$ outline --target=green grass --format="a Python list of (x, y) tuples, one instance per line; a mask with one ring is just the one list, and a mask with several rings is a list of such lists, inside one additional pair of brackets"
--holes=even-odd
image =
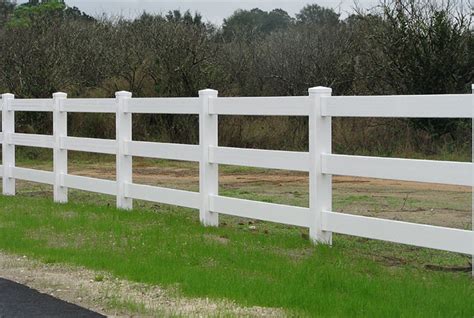
[(73, 203), (62, 205), (52, 203), (50, 199), (18, 197), (0, 197), (0, 249), (33, 257), (49, 263), (69, 263), (111, 273), (119, 277), (134, 281), (161, 285), (189, 297), (227, 298), (247, 306), (254, 305), (285, 308), (290, 315), (300, 316), (427, 317), (472, 317), (474, 313), (474, 285), (469, 273), (462, 274), (427, 271), (422, 266), (427, 263), (444, 264), (458, 264), (467, 260), (460, 255), (335, 235), (333, 247), (321, 246), (314, 247), (303, 237), (304, 231), (297, 228), (260, 222), (253, 223), (254, 231), (241, 219), (223, 217), (221, 228), (207, 228), (200, 226), (196, 211), (157, 205), (128, 212), (120, 211), (108, 206)]

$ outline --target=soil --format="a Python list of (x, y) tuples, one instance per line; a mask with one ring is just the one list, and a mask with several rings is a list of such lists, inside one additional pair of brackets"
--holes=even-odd
[[(359, 177), (333, 176), (333, 197), (367, 196), (378, 203), (370, 205), (366, 202), (362, 202), (345, 205), (337, 211), (341, 212), (411, 222), (466, 229), (471, 227), (472, 222), (471, 201), (472, 188), (463, 186), (435, 184), (366, 178)], [(308, 173), (274, 170), (263, 170), (256, 172), (228, 172), (224, 170), (220, 175), (219, 185), (224, 189), (243, 189), (278, 196), (292, 195), (296, 193), (307, 201), (308, 183)], [(154, 185), (186, 190), (197, 191), (199, 186), (199, 175), (197, 167), (181, 166), (158, 167), (147, 164), (139, 164), (134, 167), (133, 181), (140, 184)], [(110, 165), (103, 165), (71, 170), (71, 173), (87, 176), (115, 180), (115, 167)], [(398, 201), (397, 206), (384, 205), (383, 200)], [(415, 204), (406, 204), (406, 200), (415, 200)]]

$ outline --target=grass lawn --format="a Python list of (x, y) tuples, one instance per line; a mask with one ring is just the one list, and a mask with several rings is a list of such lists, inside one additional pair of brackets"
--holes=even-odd
[(251, 222), (239, 218), (221, 217), (221, 228), (205, 228), (199, 225), (197, 211), (160, 205), (147, 205), (130, 212), (120, 211), (103, 204), (82, 204), (82, 200), (62, 205), (54, 204), (50, 198), (18, 196), (14, 197), (0, 197), (0, 249), (33, 257), (49, 263), (68, 263), (106, 271), (125, 279), (164, 286), (177, 293), (192, 297), (228, 298), (246, 306), (254, 305), (285, 308), (290, 316), (350, 316), (407, 317), (414, 316), (437, 317), (474, 317), (474, 284), (469, 273), (434, 272), (424, 269), (424, 264), (466, 264), (468, 259), (461, 255), (343, 236), (335, 234), (333, 247), (312, 246), (306, 238), (306, 231), (298, 228), (262, 222)]

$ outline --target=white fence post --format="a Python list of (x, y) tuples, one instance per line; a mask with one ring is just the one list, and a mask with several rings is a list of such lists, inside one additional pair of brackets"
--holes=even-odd
[(311, 103), (309, 122), (309, 145), (310, 161), (309, 184), (309, 201), (310, 211), (312, 215), (312, 222), (310, 225), (310, 238), (314, 243), (332, 244), (332, 232), (322, 231), (322, 211), (332, 211), (332, 179), (331, 175), (322, 173), (322, 154), (331, 154), (332, 133), (331, 116), (324, 117), (321, 115), (322, 103), (322, 97), (331, 95), (333, 89), (325, 87), (314, 87), (309, 89), (309, 96)]
[(61, 138), (67, 136), (67, 112), (61, 111), (61, 102), (67, 98), (67, 93), (58, 92), (53, 94), (53, 102), (54, 106), (53, 117), (53, 135), (55, 140), (53, 154), (53, 161), (55, 178), (54, 189), (54, 202), (66, 203), (68, 200), (68, 189), (63, 186), (62, 176), (68, 174), (68, 154), (67, 150), (61, 148)]
[(218, 195), (218, 165), (209, 162), (209, 146), (218, 146), (218, 116), (214, 114), (209, 114), (209, 106), (212, 98), (217, 98), (218, 94), (217, 90), (206, 89), (199, 91), (199, 95), (201, 106), (199, 117), (199, 136), (201, 153), (199, 179), (201, 199), (200, 214), (200, 220), (203, 225), (208, 226), (218, 226), (218, 213), (214, 213), (210, 211), (209, 195)]
[(117, 145), (116, 168), (117, 196), (117, 208), (129, 210), (133, 208), (133, 200), (125, 196), (125, 192), (127, 183), (132, 183), (132, 156), (126, 155), (125, 142), (132, 140), (132, 114), (128, 110), (128, 101), (132, 98), (132, 93), (124, 91), (116, 92), (116, 101), (117, 105), (116, 112), (116, 137)]
[(15, 195), (16, 189), (16, 184), (15, 180), (12, 175), (12, 171), (15, 166), (15, 146), (11, 142), (11, 136), (15, 131), (15, 114), (11, 107), (11, 103), (15, 98), (13, 94), (8, 93), (6, 94), (2, 94), (2, 120), (3, 142), (2, 154), (3, 176), (3, 195)]

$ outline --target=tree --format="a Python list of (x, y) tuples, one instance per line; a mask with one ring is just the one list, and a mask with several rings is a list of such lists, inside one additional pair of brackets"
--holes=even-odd
[(230, 40), (236, 37), (247, 39), (252, 39), (257, 36), (270, 34), (272, 32), (282, 29), (287, 29), (292, 24), (293, 20), (288, 14), (287, 12), (281, 9), (275, 9), (269, 12), (264, 11), (257, 8), (250, 10), (238, 10), (234, 12), (232, 16), (224, 20), (222, 29), (223, 35), (226, 40)]
[(3, 28), (14, 11), (16, 4), (13, 2), (9, 0), (0, 0), (0, 29), (4, 29)]
[[(373, 31), (373, 43), (379, 47), (383, 54), (379, 58), (375, 57), (373, 62), (379, 64), (385, 71), (385, 81), (393, 90), (397, 94), (433, 94), (464, 93), (472, 82), (474, 73), (474, 55), (472, 50), (474, 38), (470, 29), (471, 19), (469, 15), (460, 11), (449, 2), (443, 4), (433, 0), (416, 1), (412, 0), (398, 0), (382, 5), (383, 23)], [(447, 120), (421, 120), (413, 119), (413, 124), (434, 134), (439, 136), (453, 131), (459, 121)]]
[(203, 21), (202, 20), (202, 16), (198, 13), (194, 13), (194, 17), (188, 9), (183, 15), (180, 10), (172, 10), (174, 11), (169, 11), (167, 15), (166, 16), (167, 21), (169, 22), (178, 23), (183, 23), (189, 25), (198, 25), (196, 26), (204, 25)]
[(87, 21), (91, 21), (95, 20), (75, 7), (71, 8), (67, 6), (63, 0), (45, 0), (41, 1), (37, 0), (30, 0), (29, 2), (18, 6), (13, 10), (13, 15), (8, 22), (8, 26), (12, 28), (31, 27), (35, 20), (46, 20), (50, 21), (60, 19), (78, 19)]
[(340, 21), (340, 14), (337, 14), (333, 9), (327, 8), (322, 7), (316, 4), (311, 4), (313, 5), (308, 5), (303, 8), (296, 16), (296, 22), (302, 24), (308, 24), (316, 26), (332, 26), (337, 25)]
[[(334, 10), (313, 5), (305, 6), (294, 19), (281, 9), (266, 11), (258, 9), (235, 11), (221, 27), (204, 22), (200, 14), (176, 10), (163, 14), (145, 14), (135, 19), (94, 19), (58, 0), (34, 1), (16, 6), (10, 1), (0, 0), (0, 48), (0, 88), (23, 98), (49, 97), (56, 91), (67, 91), (71, 97), (111, 97), (116, 90), (130, 90), (136, 97), (159, 96), (196, 96), (199, 90), (208, 87), (218, 89), (221, 96), (306, 95), (308, 87), (319, 85), (331, 86), (336, 94), (417, 94), (466, 92), (473, 77), (474, 43), (470, 17), (455, 12), (458, 7), (437, 4), (437, 0), (395, 0), (367, 13), (357, 12), (343, 20)], [(244, 119), (233, 116), (221, 121), (220, 143), (236, 146), (267, 146), (281, 148), (303, 149), (307, 140), (307, 127), (305, 120), (290, 118)], [(134, 129), (137, 137), (147, 137), (176, 142), (193, 142), (198, 140), (196, 116), (138, 115)], [(404, 127), (417, 134), (442, 136), (447, 140), (451, 133), (464, 133), (469, 125), (457, 120), (403, 120)], [(365, 141), (373, 130), (366, 130), (368, 121), (347, 129), (348, 133), (342, 137), (344, 149), (365, 149)], [(32, 131), (48, 128), (50, 121), (39, 113), (18, 113), (18, 123), (23, 127), (33, 127)], [(88, 124), (89, 132), (102, 137), (106, 126), (99, 115), (86, 121), (76, 120), (70, 123), (72, 128)], [(275, 144), (260, 142), (262, 124), (273, 128), (275, 133), (285, 137), (285, 143)], [(393, 131), (385, 122), (376, 123), (385, 134), (375, 134), (385, 147)], [(350, 127), (349, 118), (343, 125), (335, 119), (335, 127)], [(362, 128), (361, 138), (348, 138)], [(399, 149), (395, 141), (391, 149)]]

